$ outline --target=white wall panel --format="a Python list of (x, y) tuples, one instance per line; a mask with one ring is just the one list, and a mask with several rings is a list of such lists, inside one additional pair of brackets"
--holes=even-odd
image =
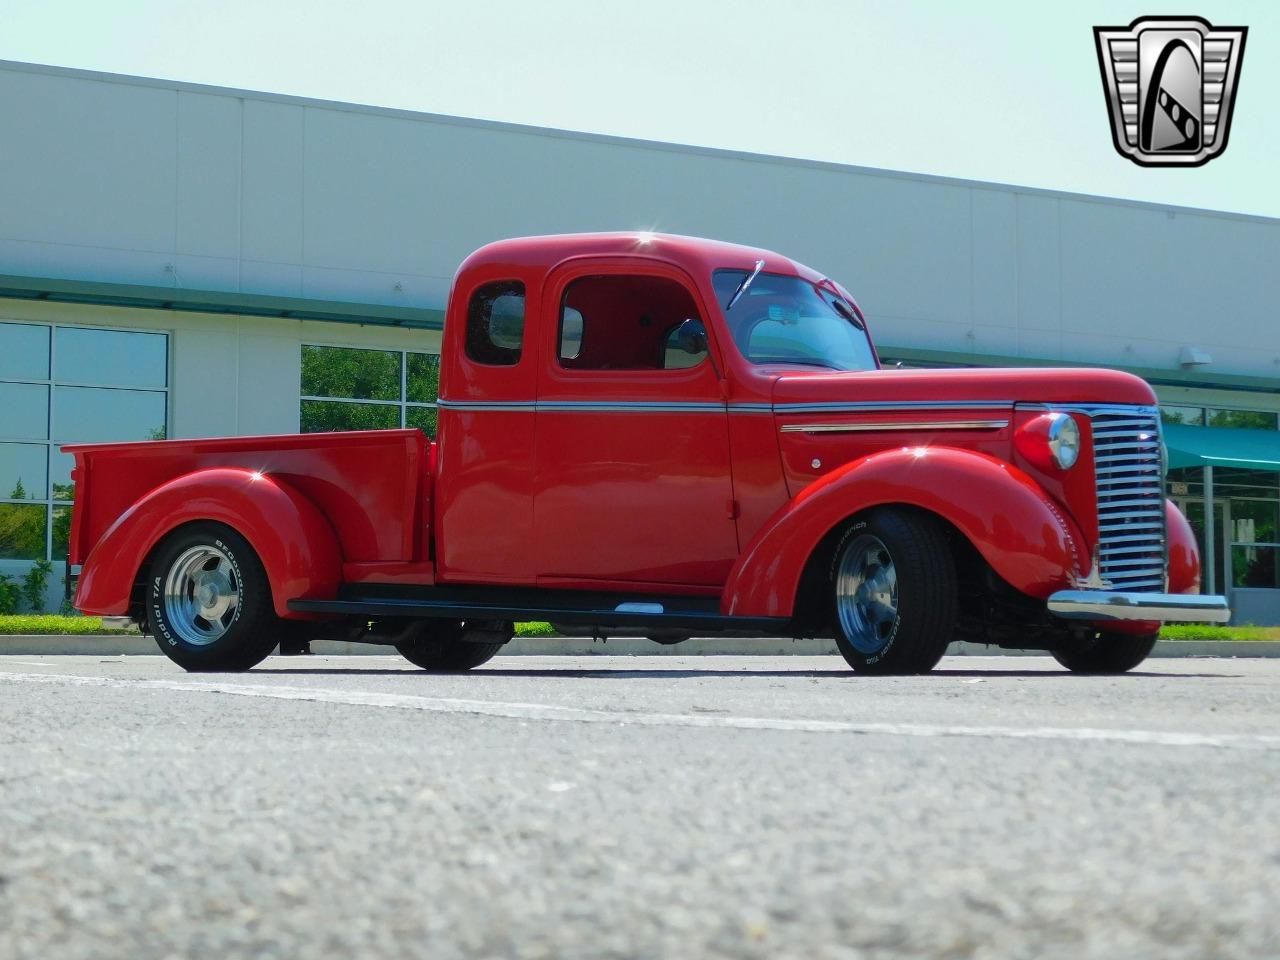
[(1059, 198), (1026, 194), (1016, 194), (1017, 217), (1014, 229), (1017, 258), (1017, 310), (1020, 326), (1025, 330), (1061, 330), (1061, 275)]
[(252, 260), (300, 265), (302, 261), (304, 107), (246, 98), (243, 102), (244, 152), (242, 162), (242, 257)]
[[(146, 251), (0, 238), (0, 273), (24, 276), (63, 278), (90, 281), (164, 286), (172, 284), (172, 277), (165, 267), (173, 263), (174, 255), (169, 251)], [(0, 224), (5, 217), (0, 210)]]
[(174, 266), (172, 271), (161, 283), (179, 288), (231, 292), (237, 292), (241, 284), (240, 261), (236, 258), (203, 257), (177, 254), (166, 259)]
[(264, 295), (295, 298), (303, 297), (302, 274), (302, 267), (295, 263), (283, 263), (265, 262), (246, 259), (240, 262), (240, 281), (242, 289)]
[(170, 341), (172, 380), (170, 437), (185, 438), (235, 435), (237, 406), (235, 400), (240, 388), (237, 324), (235, 318), (188, 315), (180, 318), (173, 314)]
[(182, 92), (178, 96), (177, 151), (178, 177), (176, 200), (176, 246), (179, 253), (207, 257), (239, 258), (240, 252), (241, 100), (228, 97)]
[[(1017, 198), (1012, 192), (989, 190), (972, 190), (972, 227), (970, 244), (972, 252), (972, 277), (973, 323), (1010, 327), (1018, 326), (1018, 271)], [(1012, 346), (1017, 340), (1011, 330), (1005, 338)]]
[(176, 92), (150, 87), (6, 70), (0, 72), (0, 127), (4, 132), (4, 147), (0, 157), (0, 234), (11, 239), (133, 250), (173, 250), (174, 238)]
[(449, 182), (455, 171), (441, 168), (431, 126), (402, 119), (318, 109), (307, 110), (304, 170), (305, 209), (304, 248), (307, 266), (353, 269), (382, 273), (422, 271), (430, 263), (435, 234), (449, 229), (448, 218), (440, 216), (433, 194), (459, 186)]
[(300, 348), (296, 329), (281, 331), (279, 322), (259, 323), (247, 317), (236, 321), (238, 328), (238, 376), (236, 433), (241, 435), (297, 433), (299, 425), (300, 368)]

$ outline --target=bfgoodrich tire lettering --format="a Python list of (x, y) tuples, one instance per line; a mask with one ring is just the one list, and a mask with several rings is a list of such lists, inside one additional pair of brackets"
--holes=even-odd
[(843, 656), (855, 671), (874, 674), (911, 674), (928, 672), (937, 664), (953, 636), (957, 614), (958, 586), (954, 559), (945, 527), (934, 517), (919, 511), (885, 507), (872, 511), (849, 524), (836, 545), (828, 575), (836, 642)]
[(147, 619), (160, 649), (177, 664), (190, 671), (245, 671), (267, 657), (278, 641), (279, 623), (274, 611), (269, 583), (260, 561), (248, 542), (231, 528), (215, 523), (194, 523), (178, 529), (163, 540), (154, 554), (147, 578)]

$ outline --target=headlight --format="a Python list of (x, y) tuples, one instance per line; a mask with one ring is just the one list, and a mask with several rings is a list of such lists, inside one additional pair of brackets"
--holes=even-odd
[(1078, 459), (1080, 447), (1080, 430), (1073, 417), (1064, 413), (1051, 414), (1053, 421), (1049, 428), (1047, 438), (1049, 448), (1058, 466), (1065, 471), (1074, 465)]

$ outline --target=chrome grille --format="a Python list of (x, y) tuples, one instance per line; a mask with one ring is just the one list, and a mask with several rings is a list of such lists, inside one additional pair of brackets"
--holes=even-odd
[(1096, 486), (1097, 490), (1101, 576), (1116, 590), (1155, 592), (1165, 589), (1166, 567), (1166, 540), (1159, 409), (1153, 407), (1086, 405), (1071, 410), (1089, 416), (1093, 430)]

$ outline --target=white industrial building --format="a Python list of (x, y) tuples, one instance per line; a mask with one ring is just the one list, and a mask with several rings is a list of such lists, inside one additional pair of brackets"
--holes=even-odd
[[(0, 61), (0, 495), (0, 572), (18, 576), (40, 557), (56, 562), (50, 592), (60, 594), (70, 467), (55, 445), (72, 441), (273, 433), (344, 426), (433, 425), (433, 365), (449, 282), (462, 257), (487, 241), (526, 234), (637, 228), (714, 237), (777, 249), (840, 280), (856, 294), (885, 357), (914, 365), (1093, 364), (1131, 369), (1153, 381), (1172, 425), (1170, 490), (1209, 541), (1215, 589), (1229, 591), (1240, 621), (1280, 622), (1280, 472), (1280, 220), (496, 123)], [(1206, 480), (1216, 509), (1205, 516)]]

